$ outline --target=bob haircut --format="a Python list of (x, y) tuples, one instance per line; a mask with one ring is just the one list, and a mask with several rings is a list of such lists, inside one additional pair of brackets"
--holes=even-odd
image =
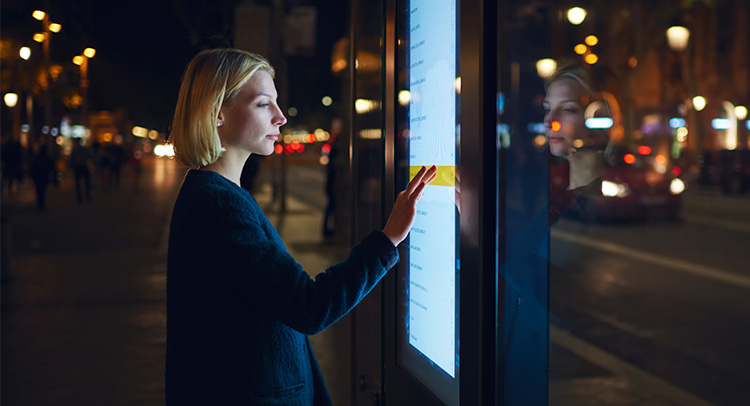
[[(556, 71), (546, 80), (544, 85), (545, 91), (548, 91), (551, 84), (559, 80), (572, 80), (580, 84), (586, 93), (583, 107), (589, 112), (589, 106), (594, 107), (591, 117), (612, 117), (612, 112), (611, 107), (605, 98), (603, 97), (604, 93), (592, 75), (580, 64), (574, 61), (566, 61), (560, 65)], [(609, 130), (599, 129), (589, 129), (589, 133), (591, 144), (583, 147), (604, 150), (606, 162), (610, 163), (614, 162), (613, 154), (614, 150), (613, 142), (609, 134)]]
[(274, 69), (264, 57), (244, 50), (225, 48), (200, 51), (189, 63), (183, 75), (173, 120), (170, 138), (174, 148), (175, 157), (179, 163), (192, 168), (207, 166), (216, 162), (224, 150), (217, 129), (218, 114), (224, 103), (231, 102), (248, 79), (258, 70), (262, 70), (274, 77)]
[(584, 67), (574, 62), (569, 61), (562, 64), (550, 77), (546, 79), (544, 87), (546, 92), (552, 83), (562, 79), (567, 79), (574, 80), (580, 84), (586, 92), (590, 100), (592, 98), (595, 92), (592, 85), (593, 81), (591, 77)]

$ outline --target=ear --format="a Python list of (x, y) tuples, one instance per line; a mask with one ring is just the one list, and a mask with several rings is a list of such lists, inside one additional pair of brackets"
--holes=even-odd
[(217, 118), (217, 126), (222, 126), (224, 122), (224, 118), (222, 109), (220, 109)]

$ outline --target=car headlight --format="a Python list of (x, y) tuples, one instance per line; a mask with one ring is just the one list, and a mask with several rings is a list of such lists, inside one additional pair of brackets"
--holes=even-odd
[(627, 197), (630, 193), (628, 186), (624, 184), (603, 180), (601, 186), (602, 195), (608, 197)]
[(675, 195), (682, 193), (685, 189), (685, 182), (678, 178), (673, 178), (670, 184), (670, 192)]

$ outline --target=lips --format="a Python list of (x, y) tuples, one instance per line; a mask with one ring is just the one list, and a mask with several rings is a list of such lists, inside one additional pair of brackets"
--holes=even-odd
[(266, 138), (268, 138), (272, 140), (273, 141), (277, 141), (279, 138), (279, 134), (273, 134), (271, 135), (267, 135)]

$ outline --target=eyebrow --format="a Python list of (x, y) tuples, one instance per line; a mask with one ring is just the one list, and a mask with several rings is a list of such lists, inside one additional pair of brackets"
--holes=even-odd
[[(578, 100), (572, 99), (566, 99), (558, 102), (559, 103), (564, 103), (571, 102), (576, 103), (580, 105), (582, 103)], [(549, 104), (550, 103), (546, 98), (543, 102), (543, 104), (545, 103)]]

